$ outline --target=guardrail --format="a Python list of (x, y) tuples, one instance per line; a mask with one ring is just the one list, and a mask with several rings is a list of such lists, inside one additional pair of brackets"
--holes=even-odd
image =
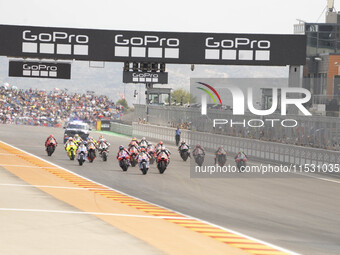
[[(186, 130), (182, 130), (181, 140), (182, 139), (186, 140), (189, 144), (194, 145), (198, 143), (208, 150), (214, 151), (221, 145), (223, 145), (227, 151), (233, 155), (237, 153), (241, 148), (250, 158), (265, 162), (272, 162), (282, 164), (292, 164), (296, 165), (313, 164), (317, 165), (332, 164), (340, 164), (340, 152), (320, 149), (311, 148), (279, 143), (262, 141), (258, 140), (220, 135)], [(150, 138), (175, 143), (175, 128), (164, 127), (152, 125), (133, 123), (133, 136)]]

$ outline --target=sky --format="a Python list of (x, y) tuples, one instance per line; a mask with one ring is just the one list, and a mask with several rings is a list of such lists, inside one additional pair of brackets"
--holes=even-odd
[[(293, 25), (298, 23), (297, 19), (309, 22), (324, 22), (325, 16), (323, 12), (327, 4), (327, 0), (245, 0), (241, 1), (219, 0), (204, 1), (200, 0), (145, 1), (135, 0), (124, 1), (110, 0), (59, 0), (55, 1), (47, 0), (0, 0), (0, 24), (13, 25), (100, 29), (117, 30), (189, 32), (242, 33), (260, 33), (293, 34)], [(169, 73), (169, 86), (173, 88), (189, 88), (190, 78), (195, 77), (221, 78), (226, 77), (279, 77), (288, 76), (287, 67), (269, 67), (249, 66), (245, 67), (235, 66), (196, 66), (194, 73), (190, 71), (190, 66), (180, 65), (166, 65)], [(120, 93), (127, 88), (127, 93), (130, 97), (129, 101), (135, 100), (132, 95), (137, 86), (122, 86), (120, 76), (113, 83), (110, 74), (105, 73), (108, 82), (102, 81), (103, 86), (113, 86)], [(0, 72), (3, 74), (0, 81), (23, 86), (32, 86), (35, 82), (20, 78), (7, 77), (7, 65), (2, 65)], [(93, 84), (85, 80), (77, 81), (72, 78), (71, 84), (81, 83), (85, 89), (90, 89)], [(85, 63), (76, 63), (72, 67), (72, 75), (77, 69), (85, 70)], [(49, 81), (48, 86), (63, 86), (63, 81)], [(109, 67), (121, 70), (123, 63), (112, 63)], [(112, 90), (113, 97), (118, 97), (117, 92)], [(46, 78), (40, 83), (47, 84)], [(335, 9), (337, 4), (340, 0), (335, 0)], [(5, 63), (5, 57), (1, 57)]]
[[(164, 31), (195, 32), (247, 33), (281, 33), (285, 34), (293, 32), (293, 24), (297, 23), (296, 18), (310, 22), (316, 22), (327, 4), (327, 0), (233, 0), (211, 0), (207, 1), (197, 0), (185, 0), (159, 1), (151, 0), (145, 1), (131, 0), (127, 1), (105, 0), (60, 0), (56, 1), (46, 0), (0, 0), (0, 24), (25, 25), (47, 26), (81, 28), (91, 28), (121, 30)], [(324, 21), (324, 14), (319, 20)], [(334, 0), (336, 5), (338, 0)]]

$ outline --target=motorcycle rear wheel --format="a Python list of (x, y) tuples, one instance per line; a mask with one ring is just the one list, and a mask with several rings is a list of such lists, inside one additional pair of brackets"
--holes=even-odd
[(105, 151), (102, 153), (103, 161), (107, 161), (107, 152)]

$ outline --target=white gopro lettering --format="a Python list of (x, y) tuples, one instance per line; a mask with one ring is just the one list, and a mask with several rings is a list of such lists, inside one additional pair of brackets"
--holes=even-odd
[(24, 31), (23, 32), (23, 39), (26, 41), (36, 41), (38, 40), (44, 42), (55, 42), (63, 40), (67, 40), (69, 44), (70, 43), (75, 42), (80, 44), (84, 44), (89, 42), (89, 37), (85, 35), (81, 35), (69, 34), (65, 32), (42, 33), (37, 34), (33, 34), (31, 30), (26, 30)]
[(244, 38), (226, 39), (219, 41), (220, 40), (215, 40), (214, 37), (207, 37), (206, 40), (206, 47), (211, 48), (220, 48), (218, 47), (225, 48), (236, 48), (245, 47), (247, 46), (251, 49), (257, 48), (262, 49), (269, 49), (271, 45), (270, 41), (266, 40), (251, 40), (248, 38)]
[(175, 38), (161, 38), (157, 36), (153, 36), (147, 35), (143, 37), (132, 37), (129, 39), (125, 39), (123, 34), (119, 34), (115, 36), (115, 44), (120, 45), (127, 45), (140, 46), (142, 45), (147, 46), (151, 44), (155, 44), (158, 46), (176, 47), (179, 46), (179, 39)]
[(39, 70), (53, 71), (57, 71), (57, 66), (48, 66), (44, 64), (34, 65), (35, 64), (30, 65), (26, 63), (23, 65), (23, 69), (26, 70), (41, 71)]

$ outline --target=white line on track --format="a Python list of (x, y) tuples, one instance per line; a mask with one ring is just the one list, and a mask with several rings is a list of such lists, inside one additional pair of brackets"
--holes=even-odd
[(106, 189), (112, 190), (116, 192), (130, 197), (156, 206), (176, 213), (181, 215), (187, 219), (194, 219), (199, 221), (210, 225), (223, 230), (239, 235), (243, 237), (263, 244), (292, 255), (298, 255), (300, 254), (294, 252), (275, 245), (255, 238), (246, 235), (230, 229), (214, 224), (204, 220), (187, 215), (177, 211), (148, 201), (128, 194), (100, 183), (97, 182), (86, 177), (82, 176), (63, 167), (59, 166), (40, 157), (25, 151), (0, 140), (0, 142), (29, 155), (33, 157), (37, 158), (54, 166), (64, 170), (75, 175), (102, 186), (108, 188)]
[(298, 173), (294, 173), (296, 174), (306, 176), (312, 178), (321, 180), (329, 182), (337, 183), (340, 184), (340, 181), (335, 180), (331, 179), (324, 178), (311, 175), (311, 174)]
[(114, 216), (123, 217), (131, 217), (142, 218), (161, 219), (182, 219), (186, 220), (189, 218), (185, 217), (181, 217), (165, 216), (159, 216), (139, 215), (124, 214), (108, 213), (94, 212), (74, 211), (70, 211), (54, 210), (34, 209), (30, 209), (10, 208), (0, 208), (0, 211), (5, 211), (24, 212), (28, 212), (55, 213), (72, 214), (76, 214), (95, 215)]

